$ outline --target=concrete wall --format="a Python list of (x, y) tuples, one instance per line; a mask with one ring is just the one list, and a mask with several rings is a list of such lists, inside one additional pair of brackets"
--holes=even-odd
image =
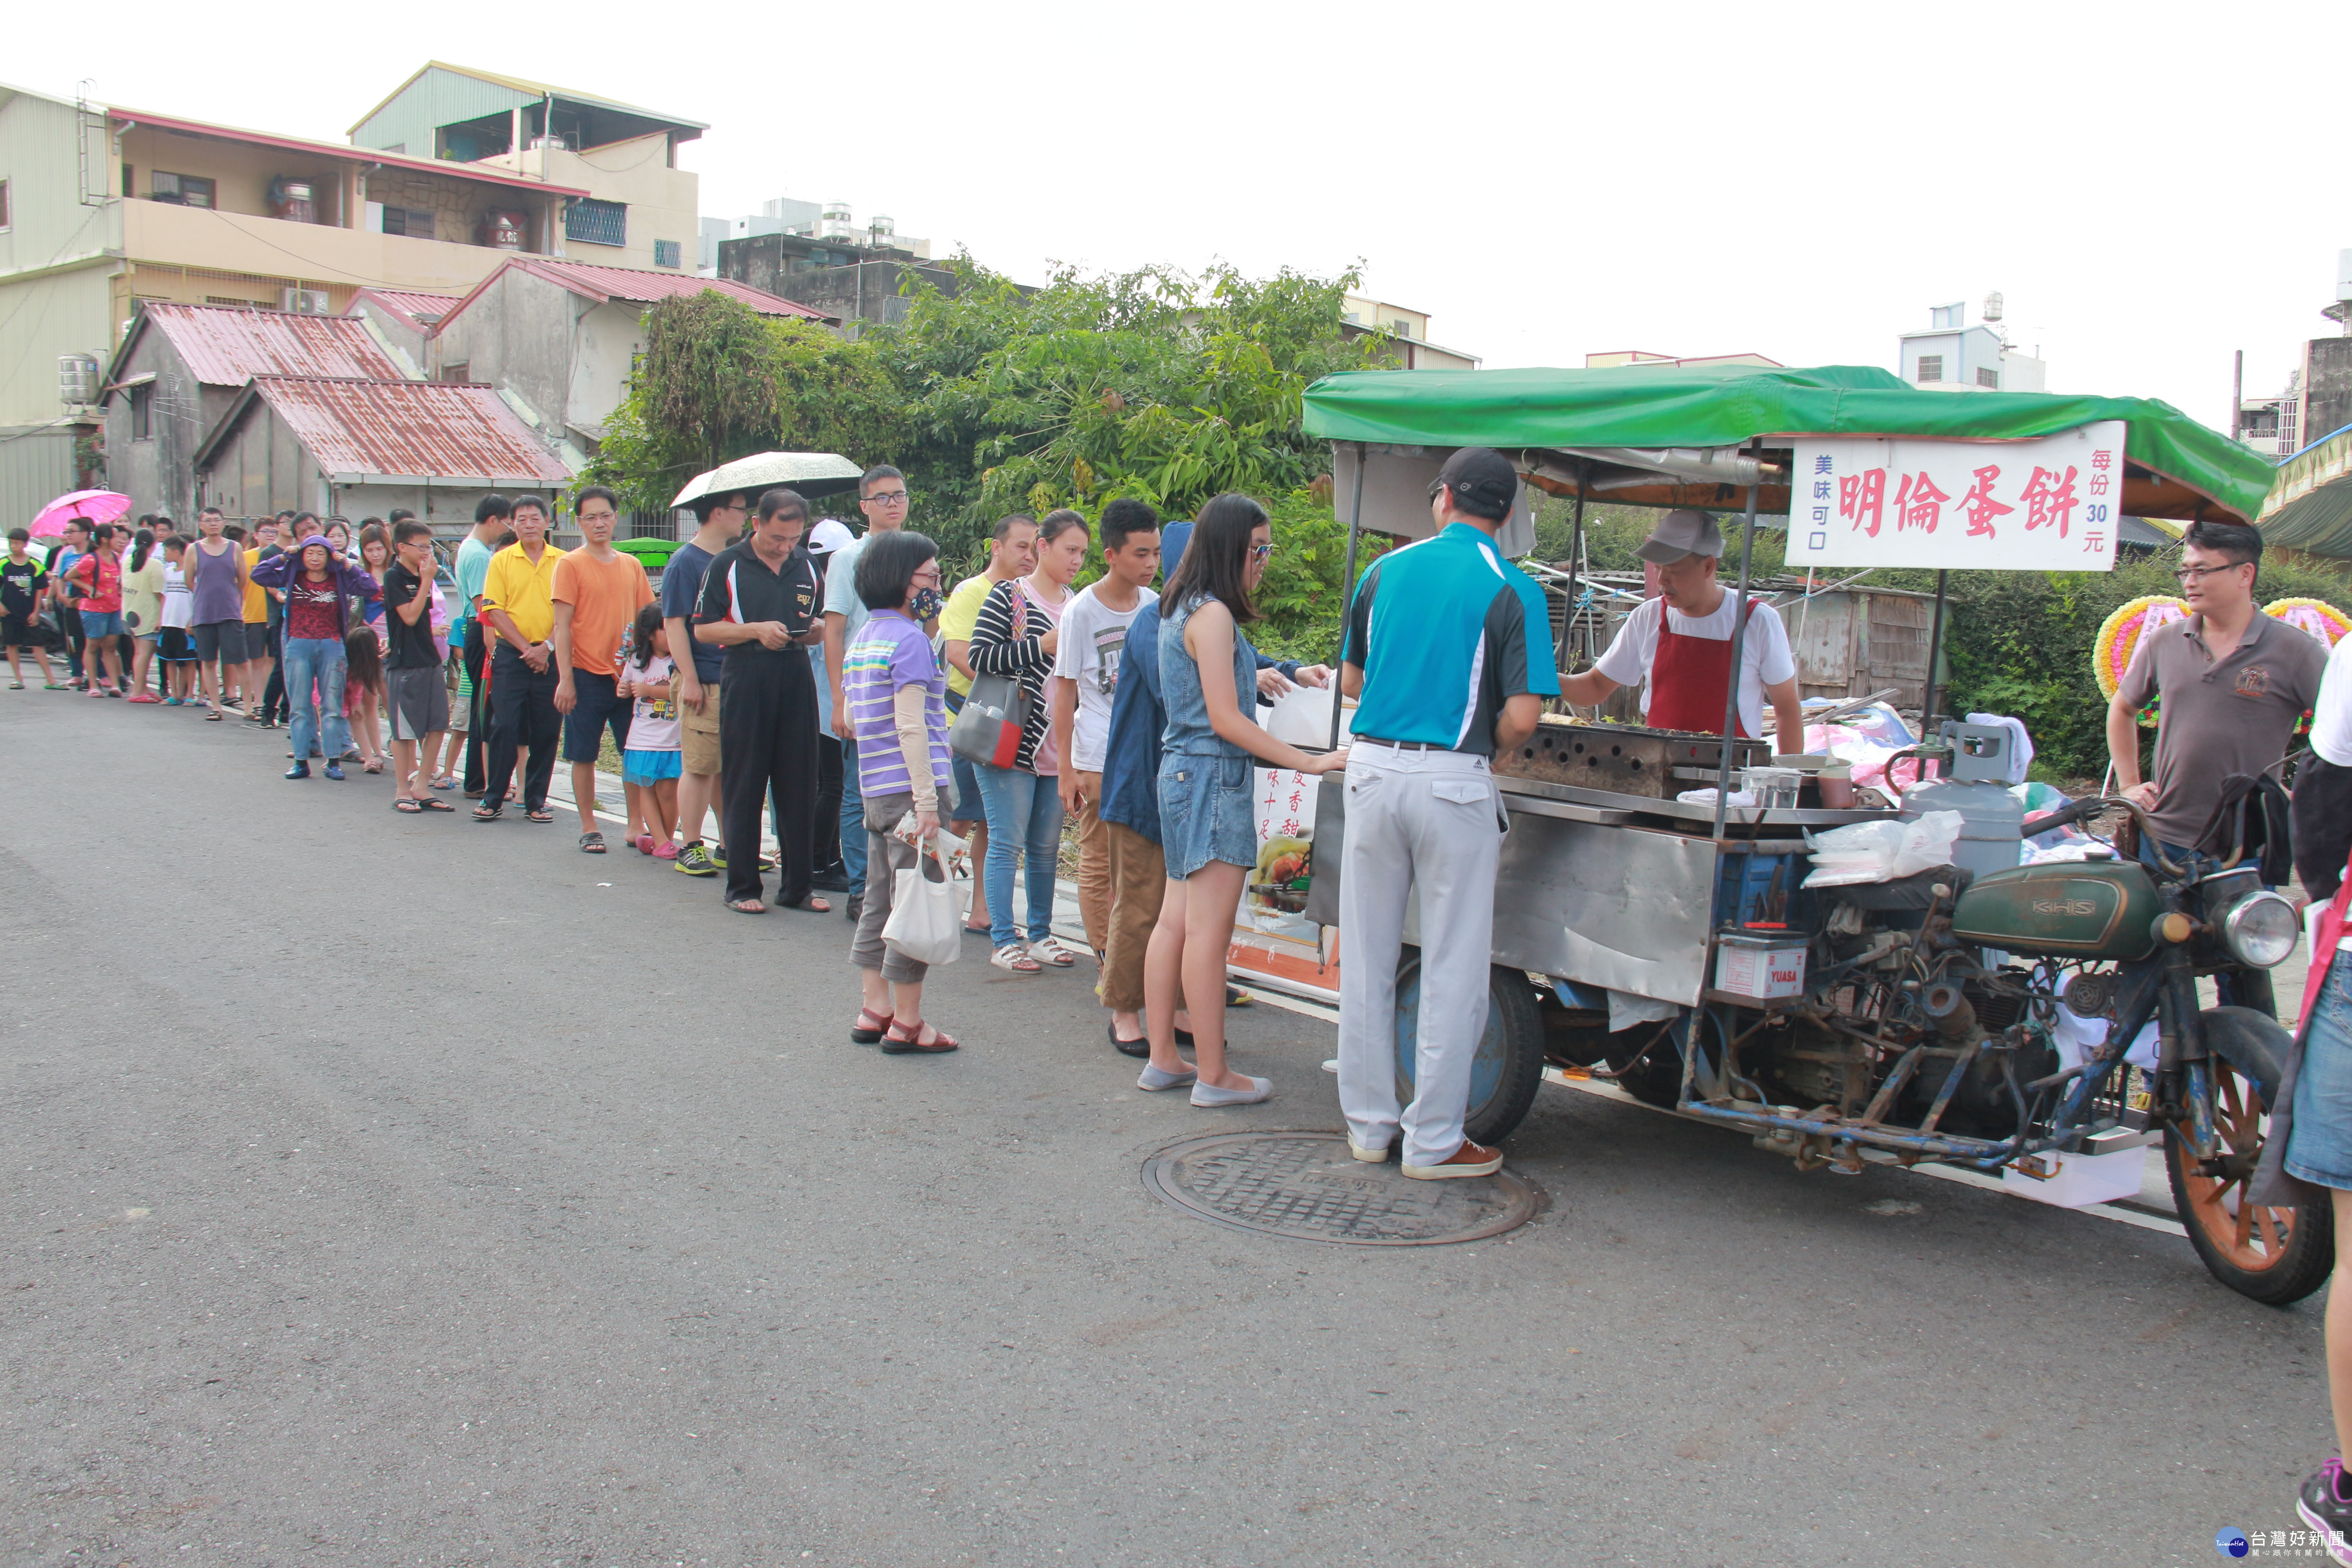
[(588, 190), (595, 199), (626, 205), (625, 246), (609, 247), (559, 237), (562, 255), (584, 264), (654, 269), (655, 240), (673, 241), (679, 247), (681, 273), (694, 273), (699, 243), (698, 178), (693, 172), (671, 167), (667, 133), (659, 132), (575, 152), (535, 148), (481, 160), (481, 166), (512, 170), (558, 184)]
[(152, 374), (149, 396), (149, 437), (135, 438), (133, 392), (129, 388), (110, 394), (103, 408), (107, 486), (131, 497), (131, 514), (163, 511), (180, 522), (192, 522), (194, 515), (195, 478), (192, 464), (197, 447), (236, 402), (242, 386), (205, 384), (198, 381), (165, 334), (152, 328), (141, 333), (121, 370), (123, 383)]
[(2352, 424), (2352, 338), (2340, 337), (2309, 340), (2305, 363), (2303, 416), (2298, 435), (2301, 445), (2309, 446)]
[(435, 344), (436, 378), (460, 379), (454, 373), (462, 363), (466, 379), (509, 389), (544, 420), (562, 422), (573, 386), (579, 319), (591, 303), (557, 284), (510, 269), (463, 310), (444, 320)]
[(197, 477), (195, 505), (219, 506), (231, 520), (256, 518), (289, 509), (328, 512), (331, 498), (323, 475), (267, 403), (257, 398), (233, 433), (215, 453), (210, 468)]
[(593, 307), (581, 319), (566, 402), (562, 409), (541, 410), (594, 440), (602, 441), (607, 422), (625, 398), (636, 357), (643, 348), (643, 310), (636, 303), (614, 301)]
[[(355, 485), (332, 488), (331, 510), (321, 514), (342, 517), (356, 530), (362, 520), (372, 517), (384, 519), (395, 509), (406, 509), (434, 526), (438, 539), (457, 540), (472, 528), (475, 507), (484, 495), (493, 492), (478, 486), (449, 485)], [(538, 494), (552, 507), (554, 491), (500, 489), (495, 492), (510, 499), (521, 494)]]
[(868, 262), (839, 267), (814, 267), (784, 247), (785, 236), (769, 235), (726, 240), (720, 247), (719, 275), (841, 319), (843, 335), (854, 338), (860, 323), (885, 324), (904, 319), (908, 303), (899, 291), (902, 279), (909, 271), (949, 296), (959, 288), (956, 274), (943, 268), (895, 262)]
[[(0, 177), (9, 184), (9, 223), (0, 230), (0, 426), (40, 426), (67, 413), (58, 395), (57, 360), (61, 353), (88, 353), (104, 363), (117, 341), (110, 301), (121, 237), (116, 203), (85, 205), (79, 201), (79, 118), (73, 105), (0, 88)], [(89, 139), (100, 174), (105, 167), (103, 132), (93, 132)]]
[(77, 482), (74, 444), (80, 428), (72, 425), (40, 427), (0, 427), (0, 531), (26, 524), (55, 497), (86, 487)]

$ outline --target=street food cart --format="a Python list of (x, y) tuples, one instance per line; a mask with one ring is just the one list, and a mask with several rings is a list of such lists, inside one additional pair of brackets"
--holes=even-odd
[[(1335, 447), (1335, 504), (1349, 523), (1349, 583), (1362, 531), (1425, 537), (1430, 480), (1457, 447), (1491, 446), (1513, 459), (1525, 482), (1501, 545), (1517, 558), (1534, 544), (1528, 489), (1571, 499), (1580, 534), (1588, 501), (1738, 513), (1738, 593), (1748, 593), (1759, 513), (1787, 519), (1790, 565), (1929, 568), (1936, 574), (1921, 761), (1941, 775), (1895, 810), (1825, 805), (1814, 782), (1756, 805), (1733, 803), (1743, 772), (1774, 763), (1769, 742), (1551, 717), (1495, 771), (1510, 816), (1496, 894), (1492, 1004), (1470, 1095), (1469, 1135), (1493, 1142), (1528, 1113), (1548, 1065), (1617, 1083), (1658, 1107), (1745, 1132), (1806, 1168), (1860, 1169), (1864, 1159), (1958, 1164), (2072, 1204), (2137, 1193), (2142, 1149), (2163, 1140), (2179, 1205), (2208, 1267), (2232, 1287), (2263, 1300), (2294, 1300), (2324, 1280), (2333, 1252), (2319, 1217), (2245, 1200), (2287, 1037), (2269, 1014), (2268, 970), (2293, 944), (2294, 912), (2231, 855), (2147, 868), (2089, 838), (2064, 862), (2021, 866), (2020, 812), (2007, 805), (2006, 731), (1943, 721), (1936, 682), (1950, 570), (2111, 570), (2124, 516), (2247, 521), (2259, 510), (2271, 472), (2263, 460), (2158, 402), (2055, 395), (1924, 392), (1873, 368), (1349, 373), (1323, 378), (1306, 393), (1306, 428)], [(1937, 866), (1848, 886), (1805, 886), (1821, 833), (1868, 824), (1916, 825), (1929, 806), (1956, 813)], [(1345, 791), (1317, 792), (1306, 917), (1335, 922)], [(1409, 944), (1397, 985), (1400, 1089), (1410, 1093), (1418, 987)], [(2036, 835), (2127, 805), (2092, 800), (2034, 823)], [(2203, 1008), (2195, 984), (2217, 975), (2235, 1005)], [(1344, 931), (1323, 944), (1345, 964)]]

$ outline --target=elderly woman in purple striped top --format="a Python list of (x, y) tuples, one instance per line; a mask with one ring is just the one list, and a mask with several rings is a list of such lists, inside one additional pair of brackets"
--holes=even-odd
[(861, 972), (863, 1007), (851, 1032), (854, 1041), (878, 1044), (887, 1054), (942, 1053), (958, 1049), (958, 1042), (921, 1018), (921, 991), (928, 966), (887, 945), (881, 934), (890, 914), (896, 871), (919, 866), (919, 852), (892, 831), (911, 811), (924, 839), (930, 839), (952, 804), (953, 789), (944, 701), (945, 678), (922, 624), (936, 616), (943, 600), (935, 544), (922, 534), (898, 531), (870, 534), (856, 564), (856, 591), (872, 616), (843, 655), (843, 699), (854, 726), (868, 846), (866, 886), (851, 955)]

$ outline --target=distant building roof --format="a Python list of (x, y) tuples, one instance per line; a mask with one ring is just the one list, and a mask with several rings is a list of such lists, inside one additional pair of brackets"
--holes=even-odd
[(362, 321), (349, 318), (276, 311), (257, 308), (144, 301), (110, 369), (108, 383), (116, 382), (135, 344), (149, 331), (162, 332), (200, 384), (238, 386), (257, 374), (355, 377), (399, 382), (407, 378)]
[(1711, 355), (1681, 357), (1638, 350), (1590, 353), (1585, 357), (1585, 368), (1591, 369), (1639, 366), (1668, 368), (1717, 364), (1752, 365), (1761, 368), (1786, 368), (1779, 362), (1759, 353), (1747, 352)]
[(512, 256), (446, 313), (442, 323), (464, 310), (501, 276), (511, 269), (523, 271), (599, 303), (615, 300), (647, 304), (667, 299), (696, 296), (709, 289), (742, 303), (763, 315), (824, 321), (834, 320), (816, 310), (730, 279), (703, 277), (690, 273), (588, 265), (534, 256)]
[(488, 384), (265, 375), (256, 377), (195, 452), (194, 466), (203, 470), (256, 404), (266, 404), (294, 435), (331, 483), (452, 481), (532, 487), (567, 484), (572, 475)]
[(356, 135), (363, 126), (429, 72), (436, 69), (505, 88), (531, 98), (551, 99), (589, 105), (698, 132), (709, 129), (709, 123), (667, 114), (530, 79), (432, 59), (417, 70), (352, 127), (350, 133)]
[(414, 157), (342, 144), (322, 142), (118, 107), (110, 110), (112, 119), (151, 128), (299, 152), (352, 163), (381, 163), (416, 173), (439, 175), (569, 197), (586, 197), (592, 194), (585, 189), (557, 185), (514, 173), (488, 168), (480, 164)]
[(346, 314), (356, 314), (356, 307), (362, 299), (373, 301), (418, 330), (428, 331), (438, 321), (451, 312), (460, 302), (463, 296), (372, 287), (357, 290)]

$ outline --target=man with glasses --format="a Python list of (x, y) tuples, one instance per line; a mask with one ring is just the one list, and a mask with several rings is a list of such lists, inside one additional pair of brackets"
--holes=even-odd
[(843, 747), (843, 788), (839, 816), (841, 849), (851, 893), (846, 901), (845, 917), (855, 923), (862, 913), (866, 862), (864, 804), (858, 783), (854, 725), (842, 690), (842, 660), (845, 648), (863, 628), (870, 615), (856, 590), (856, 563), (867, 538), (904, 528), (911, 502), (905, 477), (895, 466), (877, 465), (861, 477), (859, 507), (868, 520), (867, 534), (837, 551), (826, 574), (824, 608), (824, 645), (835, 731)]
[[(2198, 521), (2184, 534), (2181, 565), (2176, 571), (2189, 616), (2143, 636), (2106, 713), (2106, 734), (2117, 790), (2149, 812), (2155, 837), (2175, 860), (2198, 842), (2219, 804), (2226, 776), (2274, 772), (2290, 748), (2295, 724), (2316, 702), (2328, 650), (2317, 639), (2260, 612), (2254, 597), (2263, 542), (2259, 530), (2248, 525)], [(2153, 780), (2143, 781), (2137, 715), (2161, 698)]]
[[(675, 866), (679, 873), (698, 877), (717, 876), (726, 866), (723, 843), (715, 853), (701, 838), (706, 814), (714, 813), (725, 823), (720, 731), (722, 647), (692, 635), (705, 575), (713, 560), (735, 544), (746, 522), (753, 498), (748, 490), (702, 496), (688, 503), (700, 521), (697, 532), (668, 559), (659, 585), (659, 604), (675, 667), (674, 688), (680, 720), (681, 773), (677, 792), (678, 820), (683, 840)], [(745, 851), (756, 858), (757, 840)]]

